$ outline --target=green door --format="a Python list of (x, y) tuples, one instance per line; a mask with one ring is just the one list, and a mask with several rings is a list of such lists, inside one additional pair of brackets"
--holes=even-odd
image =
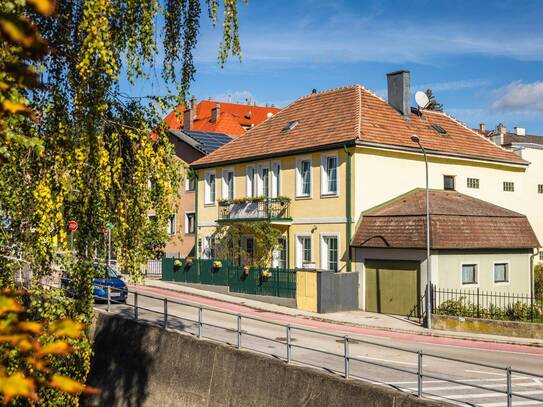
[(400, 315), (408, 315), (418, 303), (419, 293), (419, 263), (410, 261), (367, 260), (365, 272), (365, 307), (366, 311)]

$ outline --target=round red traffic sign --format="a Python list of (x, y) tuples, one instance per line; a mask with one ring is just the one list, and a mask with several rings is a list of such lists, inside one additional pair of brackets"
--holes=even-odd
[(77, 230), (78, 226), (76, 221), (69, 221), (68, 223), (68, 227), (71, 232), (72, 230), (72, 232)]

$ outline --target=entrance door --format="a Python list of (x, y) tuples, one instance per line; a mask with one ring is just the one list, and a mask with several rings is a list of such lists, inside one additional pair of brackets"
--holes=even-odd
[(365, 307), (366, 311), (400, 315), (408, 315), (414, 307), (418, 304), (419, 296), (419, 263), (410, 261), (367, 260), (365, 272)]

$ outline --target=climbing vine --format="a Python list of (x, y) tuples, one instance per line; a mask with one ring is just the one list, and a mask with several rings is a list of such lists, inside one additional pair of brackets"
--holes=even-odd
[[(239, 222), (224, 224), (219, 224), (213, 235), (215, 243), (216, 251), (215, 257), (221, 259), (227, 259), (239, 264), (263, 268), (269, 267), (272, 261), (273, 251), (279, 248), (282, 235), (281, 231), (268, 222), (262, 221), (260, 222)], [(248, 253), (241, 241), (244, 236), (251, 236), (254, 240), (254, 252)]]

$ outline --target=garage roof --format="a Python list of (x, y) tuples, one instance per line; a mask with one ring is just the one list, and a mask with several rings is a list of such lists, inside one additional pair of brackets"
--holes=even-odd
[[(443, 191), (431, 190), (430, 195), (431, 231), (431, 248), (436, 249), (520, 249), (541, 247), (526, 216), (484, 201), (453, 191)], [(353, 239), (352, 246), (357, 247), (390, 248), (426, 248), (425, 221), (425, 190), (417, 189), (368, 211), (364, 214)]]

